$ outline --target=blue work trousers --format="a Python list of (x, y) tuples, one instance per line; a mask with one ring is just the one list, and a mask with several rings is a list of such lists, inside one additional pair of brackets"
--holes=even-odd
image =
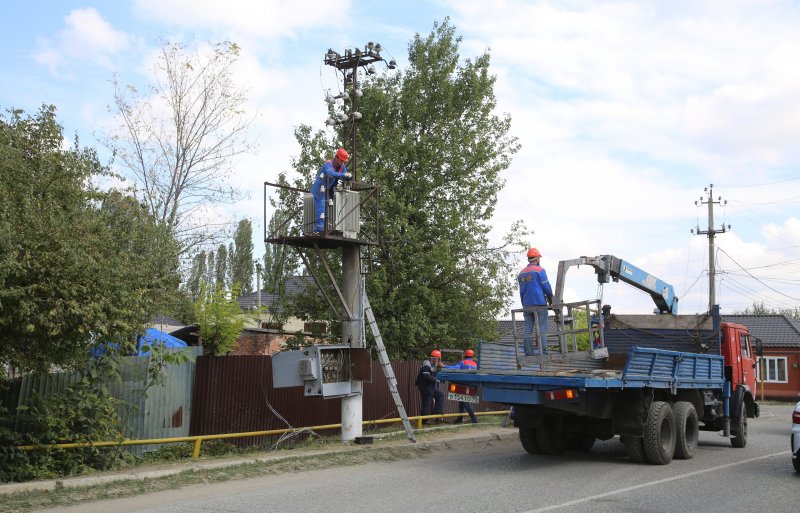
[(530, 356), (538, 353), (538, 351), (534, 352), (532, 341), (535, 324), (535, 315), (538, 319), (539, 329), (539, 339), (537, 342), (537, 348), (541, 348), (544, 354), (548, 353), (546, 340), (548, 316), (548, 311), (546, 307), (532, 311), (527, 311), (523, 312), (525, 323), (525, 331), (523, 348), (526, 356)]

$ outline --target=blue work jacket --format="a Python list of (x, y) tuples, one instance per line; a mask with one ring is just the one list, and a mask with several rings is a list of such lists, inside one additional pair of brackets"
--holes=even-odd
[(542, 306), (548, 304), (552, 299), (553, 293), (545, 271), (542, 267), (530, 262), (519, 274), (517, 279), (520, 291), (520, 296), (523, 307), (530, 306)]
[(477, 365), (475, 361), (471, 358), (466, 358), (455, 365), (448, 366), (443, 367), (445, 368), (450, 369), (477, 369)]
[[(338, 184), (339, 178), (343, 178), (348, 169), (345, 164), (341, 164), (341, 171), (337, 171), (334, 167), (332, 160), (328, 160), (322, 166), (311, 188), (312, 194), (316, 197), (320, 197), (324, 198), (327, 191), (327, 198), (333, 198), (333, 191)], [(321, 189), (324, 185), (325, 189)]]

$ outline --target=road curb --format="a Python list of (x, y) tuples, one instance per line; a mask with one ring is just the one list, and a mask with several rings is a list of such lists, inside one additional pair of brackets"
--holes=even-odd
[(36, 491), (47, 492), (62, 488), (90, 487), (120, 481), (154, 479), (190, 472), (231, 467), (251, 463), (276, 462), (292, 459), (307, 459), (326, 454), (338, 454), (389, 449), (428, 450), (433, 449), (451, 450), (466, 445), (473, 445), (519, 438), (516, 430), (498, 428), (474, 434), (461, 432), (445, 433), (441, 437), (412, 443), (408, 441), (370, 445), (335, 445), (324, 449), (299, 452), (283, 451), (279, 453), (269, 453), (253, 457), (216, 461), (205, 461), (177, 463), (168, 468), (150, 469), (133, 469), (129, 471), (118, 471), (112, 474), (103, 474), (16, 483), (0, 484), (0, 496), (23, 492), (32, 492)]

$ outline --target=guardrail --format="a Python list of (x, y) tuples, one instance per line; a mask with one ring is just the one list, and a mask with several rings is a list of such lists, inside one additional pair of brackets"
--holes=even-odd
[[(58, 449), (66, 449), (92, 447), (106, 447), (172, 443), (181, 442), (193, 442), (193, 448), (192, 457), (196, 462), (200, 457), (203, 441), (245, 437), (279, 435), (312, 430), (317, 431), (341, 428), (341, 424), (329, 424), (307, 427), (269, 430), (239, 433), (231, 433), (208, 435), (201, 435), (167, 438), (132, 440), (64, 443), (17, 446), (16, 448), (24, 451)], [(422, 427), (422, 420), (441, 419), (453, 417), (463, 417), (468, 414), (450, 414), (430, 415), (409, 417), (409, 420), (416, 421), (418, 429)], [(367, 427), (380, 424), (386, 424), (402, 422), (400, 418), (363, 421), (362, 426)], [(508, 415), (509, 409), (491, 412), (475, 412), (475, 416), (498, 415)]]

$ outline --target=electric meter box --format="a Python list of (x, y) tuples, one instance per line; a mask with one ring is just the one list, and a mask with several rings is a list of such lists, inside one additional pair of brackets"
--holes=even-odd
[(279, 352), (272, 356), (273, 387), (278, 388), (297, 386), (304, 386), (304, 396), (319, 396), (330, 398), (353, 395), (360, 392), (354, 392), (353, 381), (371, 382), (371, 362), (369, 350), (364, 348), (355, 348), (345, 345), (315, 345), (299, 350)]

